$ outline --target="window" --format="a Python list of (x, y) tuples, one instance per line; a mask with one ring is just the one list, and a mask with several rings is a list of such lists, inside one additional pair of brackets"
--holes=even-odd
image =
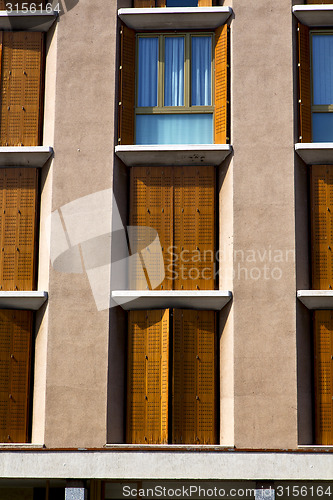
[(187, 444), (217, 444), (216, 397), (216, 313), (212, 311), (174, 310), (167, 310), (133, 311), (129, 312), (128, 345), (127, 400), (127, 415), (126, 438), (128, 443), (164, 444), (168, 443)]
[(135, 135), (137, 144), (208, 144), (213, 142), (212, 69), (212, 34), (177, 34), (177, 36), (169, 35), (148, 36), (144, 35), (138, 35), (137, 54), (137, 85), (136, 124)]
[(198, 0), (166, 0), (166, 7), (197, 7), (198, 5)]
[(213, 33), (170, 33), (138, 34), (123, 25), (121, 31), (121, 55), (118, 144), (215, 144), (227, 143), (227, 26), (220, 27)]
[(333, 77), (333, 32), (312, 31), (310, 34), (311, 47), (312, 87), (312, 138), (313, 142), (333, 142), (333, 89), (332, 85)]
[[(139, 226), (138, 231), (130, 233), (131, 254), (134, 255), (147, 245), (141, 232), (140, 227), (149, 227), (155, 229), (158, 233), (160, 245), (156, 246), (156, 258), (154, 252), (143, 258), (147, 271), (143, 276), (141, 262), (134, 262), (134, 267), (131, 271), (130, 282), (131, 289), (198, 290), (213, 290), (215, 282), (215, 167), (132, 167), (130, 175), (130, 227)], [(162, 273), (157, 264), (160, 260), (157, 257), (162, 249), (164, 268)], [(160, 283), (159, 277), (164, 275), (165, 279)]]

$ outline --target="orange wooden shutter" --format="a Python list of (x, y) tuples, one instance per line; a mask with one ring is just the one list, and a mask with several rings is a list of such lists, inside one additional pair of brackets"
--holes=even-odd
[(122, 145), (130, 144), (134, 144), (134, 117), (135, 95), (135, 31), (122, 24), (121, 29), (120, 45), (121, 49), (120, 59), (119, 82), (119, 104), (118, 127), (118, 143)]
[(172, 442), (183, 444), (216, 444), (217, 440), (216, 403), (216, 322), (214, 311), (177, 310), (173, 311), (173, 387), (172, 430)]
[(309, 29), (308, 27), (299, 23), (298, 26), (298, 55), (299, 59), (298, 63), (299, 69), (298, 73), (299, 77), (299, 110), (300, 130), (300, 134), (299, 138), (300, 142), (311, 142), (312, 138), (311, 123), (311, 88), (310, 79), (311, 81), (310, 72), (310, 52)]
[(214, 274), (215, 224), (215, 167), (174, 167), (174, 253), (176, 257), (174, 261), (174, 289), (195, 290), (214, 289)]
[(311, 236), (312, 258), (312, 289), (333, 289), (333, 259), (332, 255), (333, 249), (332, 231), (333, 223), (333, 166), (317, 165), (311, 167)]
[[(138, 289), (154, 288), (163, 289), (172, 289), (172, 268), (170, 269), (171, 258), (173, 239), (173, 172), (172, 168), (148, 167), (132, 167), (130, 177), (130, 226), (138, 226), (135, 238), (130, 238), (132, 256), (140, 251), (140, 260), (136, 261), (130, 272), (131, 288)], [(151, 242), (154, 233), (150, 232), (147, 228), (154, 228), (158, 233), (160, 244), (148, 250), (144, 250)], [(165, 272), (165, 279), (161, 282), (161, 278)], [(144, 275), (142, 270), (144, 265)]]
[(305, 3), (308, 4), (331, 4), (332, 2), (332, 0), (306, 0)]
[(214, 144), (223, 144), (227, 142), (227, 65), (228, 29), (227, 25), (224, 25), (215, 30), (215, 80), (214, 84), (215, 90), (215, 101), (214, 124)]
[(314, 346), (315, 364), (314, 368), (315, 382), (315, 424), (316, 444), (325, 445), (333, 445), (333, 311), (316, 311), (314, 314)]
[(212, 6), (212, 0), (198, 0), (198, 6), (201, 7), (208, 6)]
[(29, 394), (29, 390), (31, 358), (32, 326), (33, 313), (29, 311), (0, 310), (0, 367), (1, 371), (0, 382), (0, 442), (27, 442), (28, 436)]
[(128, 443), (168, 443), (168, 422), (169, 358), (169, 310), (154, 310), (152, 311), (129, 311), (128, 334), (127, 405), (127, 425), (126, 438)]
[(42, 88), (43, 46), (43, 33), (35, 32), (3, 32), (2, 57), (1, 80), (1, 90), (0, 140), (2, 146), (15, 146), (19, 145), (28, 146), (35, 146), (41, 144)]
[(37, 170), (32, 168), (9, 168), (0, 170), (0, 233), (1, 237), (0, 260), (0, 290), (33, 290), (35, 286), (35, 257), (36, 235)]
[(144, 8), (155, 7), (155, 0), (134, 0), (134, 8)]

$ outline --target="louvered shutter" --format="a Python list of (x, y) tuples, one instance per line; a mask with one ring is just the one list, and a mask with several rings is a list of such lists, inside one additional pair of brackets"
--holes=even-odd
[(173, 387), (172, 430), (172, 442), (180, 444), (216, 444), (217, 440), (216, 399), (216, 320), (214, 311), (177, 310), (173, 310)]
[(8, 168), (10, 169), (0, 169), (0, 223), (1, 237), (0, 260), (0, 290), (33, 290), (35, 286), (35, 259), (36, 237), (37, 169)]
[(121, 49), (120, 59), (119, 82), (119, 105), (118, 128), (118, 143), (122, 145), (133, 144), (134, 142), (134, 117), (135, 95), (135, 31), (122, 24), (121, 29), (120, 45)]
[(214, 274), (215, 224), (215, 167), (174, 167), (174, 253), (176, 257), (174, 261), (174, 289), (181, 290), (205, 290), (214, 289)]
[(27, 442), (28, 434), (29, 398), (29, 390), (31, 358), (32, 328), (32, 312), (28, 311), (4, 310), (0, 310), (0, 368), (1, 372), (0, 379), (0, 442)]
[[(130, 270), (130, 278), (131, 288), (136, 289), (156, 288), (161, 289), (172, 289), (172, 268), (170, 269), (173, 238), (173, 172), (172, 168), (148, 167), (132, 167), (130, 177), (130, 226), (136, 226), (138, 229), (130, 239), (132, 256), (140, 252), (140, 259), (136, 259)], [(152, 238), (156, 236), (146, 228), (154, 228), (158, 233), (160, 243), (146, 250), (151, 243)], [(144, 275), (142, 270), (144, 265)], [(164, 273), (166, 278), (163, 280)]]
[(307, 26), (298, 23), (298, 53), (299, 97), (299, 108), (300, 134), (299, 138), (300, 142), (311, 142), (312, 138), (311, 121), (311, 99), (310, 52), (309, 29)]
[(144, 8), (155, 7), (155, 0), (134, 0), (134, 8)]
[(208, 6), (212, 6), (212, 0), (198, 0), (198, 6), (201, 7)]
[(129, 311), (128, 336), (127, 401), (127, 425), (126, 438), (128, 443), (168, 443), (168, 407), (169, 373), (168, 369), (169, 359), (169, 310), (154, 310), (152, 311)]
[(227, 142), (227, 64), (228, 30), (227, 24), (215, 30), (215, 78), (214, 82), (215, 92), (214, 130), (214, 144), (223, 144)]
[(319, 165), (311, 166), (311, 235), (312, 257), (312, 289), (333, 289), (333, 256), (332, 258), (333, 247), (333, 170), (332, 166)]
[(305, 3), (308, 4), (332, 4), (332, 0), (306, 0)]
[(1, 82), (1, 90), (0, 140), (2, 146), (36, 146), (41, 143), (42, 89), (43, 47), (43, 33), (35, 32), (3, 32)]
[(333, 445), (333, 311), (316, 311), (314, 314), (314, 344), (315, 364), (314, 368), (315, 382), (315, 418), (316, 444), (325, 445)]

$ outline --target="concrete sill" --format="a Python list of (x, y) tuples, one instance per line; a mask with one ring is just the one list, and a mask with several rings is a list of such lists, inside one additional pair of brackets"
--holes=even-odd
[(300, 156), (305, 163), (309, 165), (318, 164), (333, 164), (333, 143), (295, 143), (295, 149), (296, 153)]
[(321, 5), (315, 4), (313, 5), (296, 5), (292, 7), (292, 12), (301, 23), (310, 27), (316, 27), (333, 26), (333, 4)]
[(170, 29), (174, 30), (185, 29), (214, 29), (226, 23), (232, 13), (231, 7), (168, 7), (166, 8), (123, 8), (118, 10), (118, 16), (128, 27), (137, 31), (154, 30), (166, 30)]
[(214, 310), (219, 311), (232, 299), (232, 292), (223, 290), (213, 291), (215, 290), (201, 291), (154, 291), (145, 291), (147, 290), (131, 291), (121, 290), (111, 292), (111, 298), (114, 303), (121, 306), (125, 310), (138, 310), (153, 309), (176, 308), (203, 310)]
[(36, 311), (44, 304), (48, 297), (47, 292), (43, 291), (0, 291), (0, 309), (10, 309), (27, 310), (31, 310)]
[(212, 145), (133, 145), (115, 146), (115, 154), (121, 159), (126, 166), (145, 166), (149, 165), (158, 166), (173, 166), (177, 165), (198, 166), (204, 166), (209, 165), (216, 166), (220, 165), (233, 150), (232, 146), (227, 144), (218, 145), (218, 144)]
[(47, 32), (55, 21), (57, 17), (57, 12), (53, 12), (49, 13), (45, 11), (33, 13), (29, 12), (24, 12), (20, 11), (16, 12), (0, 11), (0, 30), (17, 30), (32, 31)]
[(297, 297), (308, 309), (313, 310), (318, 310), (333, 309), (333, 290), (297, 290)]
[(35, 146), (27, 147), (21, 146), (9, 147), (0, 147), (0, 167), (24, 167), (41, 168), (52, 155), (53, 153), (53, 148), (46, 146)]

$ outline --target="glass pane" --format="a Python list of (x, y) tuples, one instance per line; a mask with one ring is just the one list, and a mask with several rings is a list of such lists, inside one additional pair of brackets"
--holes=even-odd
[(333, 35), (312, 35), (312, 55), (313, 77), (313, 105), (322, 105), (333, 104)]
[(143, 37), (139, 39), (139, 48), (138, 79), (138, 106), (157, 106), (157, 96), (158, 74), (158, 37)]
[(164, 106), (184, 106), (184, 37), (165, 37), (165, 75), (164, 98)]
[(192, 106), (206, 105), (211, 105), (211, 37), (197, 37), (193, 36), (192, 39), (191, 68), (191, 79), (192, 77), (191, 85), (192, 89), (191, 98)]
[(333, 113), (312, 113), (312, 142), (333, 142)]
[(166, 6), (169, 7), (197, 7), (198, 5), (198, 0), (166, 0)]
[(163, 115), (136, 115), (136, 144), (213, 144), (213, 114), (172, 114), (170, 115), (167, 114)]

